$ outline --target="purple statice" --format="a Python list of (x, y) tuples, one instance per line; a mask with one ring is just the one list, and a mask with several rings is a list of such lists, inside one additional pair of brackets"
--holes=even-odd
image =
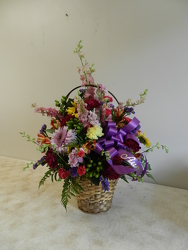
[(77, 171), (77, 167), (72, 167), (74, 168), (70, 168), (69, 171), (70, 174), (72, 178), (76, 177), (78, 175)]
[(124, 113), (129, 114), (127, 115), (134, 114), (135, 114), (134, 108), (132, 107), (125, 107), (124, 109)]
[(38, 166), (38, 162), (37, 162), (33, 164), (33, 169), (35, 170)]
[(46, 124), (45, 124), (41, 127), (40, 134), (44, 134), (43, 133), (46, 129), (47, 125), (46, 127)]
[(102, 178), (104, 177), (100, 176), (100, 180), (102, 185), (103, 190), (105, 191), (109, 191), (109, 183), (107, 179), (108, 178)]
[(46, 160), (46, 156), (43, 156), (42, 158), (37, 161), (37, 162), (33, 164), (33, 168), (34, 170), (40, 165), (44, 166), (46, 163), (45, 158)]
[(45, 159), (46, 161), (46, 156), (44, 156), (38, 161), (43, 167), (46, 163), (46, 162)]
[(55, 131), (52, 135), (51, 143), (55, 146), (56, 151), (62, 153), (66, 152), (67, 148), (66, 145), (76, 140), (76, 134), (75, 130), (70, 129), (69, 131), (67, 126), (63, 126), (65, 127), (61, 127), (56, 130)]

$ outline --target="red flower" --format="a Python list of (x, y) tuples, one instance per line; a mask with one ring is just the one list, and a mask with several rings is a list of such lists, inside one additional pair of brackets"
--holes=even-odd
[(114, 156), (112, 160), (114, 166), (115, 165), (122, 165), (123, 159), (119, 156)]
[(131, 120), (129, 117), (124, 116), (124, 121), (128, 124)]
[(48, 164), (51, 169), (56, 169), (57, 165), (57, 155), (53, 153), (53, 151), (50, 147), (50, 150), (49, 148), (46, 154), (46, 159), (45, 160), (47, 164)]
[(85, 153), (83, 149), (81, 148), (78, 152), (77, 156), (78, 154), (78, 157), (84, 157)]
[(105, 163), (104, 169), (102, 174), (104, 178), (107, 178), (111, 180), (115, 180), (119, 178), (119, 174), (116, 173), (111, 166), (107, 163), (106, 165)]
[(141, 158), (141, 153), (136, 153), (135, 156), (138, 160), (139, 159)]
[(85, 174), (86, 172), (85, 166), (79, 166), (77, 170), (78, 175), (81, 176)]
[(103, 96), (103, 99), (105, 99), (110, 102), (114, 101), (113, 100), (112, 97), (108, 96)]
[(109, 116), (111, 114), (111, 110), (107, 109), (106, 110), (106, 116)]
[(64, 169), (65, 168), (62, 168), (58, 170), (59, 177), (62, 179), (64, 179), (68, 177), (69, 175), (69, 171)]
[(97, 100), (93, 98), (88, 98), (90, 99), (85, 99), (85, 103), (87, 104), (87, 108), (86, 106), (87, 110), (91, 110), (95, 108), (100, 106), (100, 104)]
[(67, 121), (68, 121), (73, 117), (71, 115), (67, 115), (64, 117), (62, 117), (61, 122), (61, 127), (65, 126)]
[(128, 148), (133, 150), (133, 152), (135, 152), (139, 151), (140, 147), (138, 143), (134, 140), (130, 139), (125, 140), (125, 144), (124, 142), (125, 146), (129, 147)]

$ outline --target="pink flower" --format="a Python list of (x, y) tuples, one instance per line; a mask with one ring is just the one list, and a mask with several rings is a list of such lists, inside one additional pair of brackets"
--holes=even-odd
[(71, 167), (76, 167), (78, 164), (78, 160), (77, 153), (76, 149), (73, 149), (69, 155), (69, 158), (68, 163), (69, 163)]
[(69, 159), (68, 162), (70, 165), (72, 169), (72, 167), (76, 167), (80, 164), (78, 163), (82, 163), (83, 161), (83, 157), (85, 153), (83, 149), (82, 148), (78, 151), (77, 149), (73, 149), (69, 155)]
[(81, 176), (85, 174), (86, 172), (85, 166), (79, 166), (77, 170), (78, 175)]
[(90, 75), (88, 75), (87, 78), (87, 82), (91, 83), (89, 84), (94, 83), (94, 78)]

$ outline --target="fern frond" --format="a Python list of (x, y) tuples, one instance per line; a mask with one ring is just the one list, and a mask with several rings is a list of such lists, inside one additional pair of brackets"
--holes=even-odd
[(40, 180), (39, 185), (39, 189), (41, 185), (44, 185), (44, 181), (45, 182), (47, 178), (51, 177), (53, 174), (53, 172), (50, 168), (44, 175), (42, 179)]
[(61, 198), (61, 202), (64, 207), (66, 210), (67, 212), (67, 206), (68, 202), (71, 198), (71, 196), (75, 196), (75, 194), (79, 194), (82, 189), (83, 191), (83, 189), (78, 183), (76, 179), (76, 178), (71, 180), (68, 178), (67, 177), (64, 181), (63, 189), (62, 191)]

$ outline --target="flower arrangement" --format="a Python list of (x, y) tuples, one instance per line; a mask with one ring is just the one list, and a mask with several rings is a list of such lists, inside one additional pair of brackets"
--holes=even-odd
[[(74, 52), (79, 56), (82, 65), (78, 69), (82, 85), (73, 89), (67, 96), (62, 96), (61, 101), (55, 101), (56, 108), (51, 108), (37, 107), (36, 103), (31, 106), (35, 108), (36, 113), (49, 116), (51, 120), (49, 128), (44, 124), (40, 130), (36, 139), (31, 137), (23, 132), (21, 132), (22, 137), (26, 137), (28, 141), (30, 141), (37, 145), (37, 149), (43, 154), (42, 158), (35, 162), (28, 163), (24, 170), (32, 164), (34, 169), (46, 165), (47, 170), (39, 184), (39, 188), (50, 177), (52, 181), (60, 181), (64, 180), (61, 197), (61, 201), (66, 210), (69, 199), (84, 189), (79, 183), (79, 179), (83, 180), (88, 179), (97, 186), (100, 182), (104, 191), (109, 191), (109, 180), (116, 180), (120, 178), (127, 182), (126, 176), (130, 177), (135, 181), (143, 181), (143, 175), (153, 178), (150, 172), (151, 168), (145, 155), (155, 148), (161, 148), (168, 152), (167, 147), (158, 143), (152, 146), (145, 134), (141, 129), (140, 122), (136, 117), (131, 119), (127, 116), (135, 114), (134, 107), (144, 102), (147, 93), (147, 89), (140, 95), (140, 99), (135, 102), (128, 99), (125, 104), (119, 102), (114, 95), (110, 92), (101, 84), (95, 84), (92, 74), (95, 71), (92, 63), (91, 67), (86, 61), (82, 50), (82, 44), (80, 40)], [(69, 97), (70, 93), (78, 88), (77, 95), (73, 98)], [(113, 98), (117, 103), (116, 108), (113, 103)]]

